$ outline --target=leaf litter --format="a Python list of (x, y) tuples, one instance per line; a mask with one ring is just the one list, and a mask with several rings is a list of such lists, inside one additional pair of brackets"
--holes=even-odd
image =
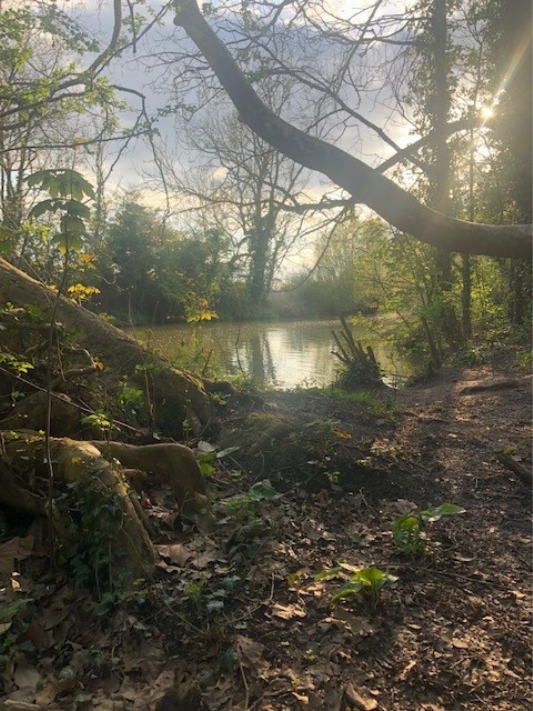
[[(80, 594), (60, 572), (51, 576), (30, 535), (12, 539), (0, 545), (0, 600), (1, 686), (0, 709), (78, 711), (152, 711), (299, 710), (428, 711), (490, 709), (513, 711), (531, 707), (531, 496), (492, 455), (502, 438), (513, 444), (527, 439), (531, 404), (529, 384), (523, 379), (517, 389), (461, 396), (461, 383), (478, 379), (479, 373), (467, 371), (397, 395), (402, 414), (386, 428), (362, 424), (352, 406), (305, 397), (302, 393), (271, 394), (269, 406), (335, 422), (328, 458), (329, 471), (349, 471), (354, 442), (369, 441), (364, 460), (387, 472), (373, 487), (334, 482), (314, 490), (292, 479), (289, 462), (281, 484), (274, 471), (258, 472), (243, 458), (238, 476), (218, 459), (213, 487), (220, 516), (215, 532), (206, 537), (174, 515), (164, 489), (142, 503), (159, 536), (160, 563), (155, 580), (143, 587), (139, 600), (125, 601), (105, 610), (87, 594)], [(416, 559), (399, 555), (390, 531), (398, 515), (440, 504), (450, 500), (466, 509), (466, 514), (430, 528), (431, 546), (427, 554)], [(317, 581), (316, 574), (344, 563), (355, 569), (375, 566), (398, 579), (382, 588), (376, 607), (370, 608), (358, 595), (330, 604), (341, 582), (333, 577)], [(276, 497), (269, 496), (266, 484), (248, 493), (264, 474), (273, 480)], [(305, 457), (311, 470), (321, 460)], [(459, 422), (461, 437), (449, 437)], [(439, 421), (431, 417), (438, 403)], [(520, 459), (531, 462), (525, 450)]]

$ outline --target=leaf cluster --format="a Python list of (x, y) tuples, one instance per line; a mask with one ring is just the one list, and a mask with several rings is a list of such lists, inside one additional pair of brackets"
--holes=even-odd
[(441, 519), (467, 512), (463, 507), (450, 503), (444, 503), (436, 507), (432, 507), (418, 512), (410, 512), (403, 515), (396, 519), (393, 524), (393, 539), (398, 549), (402, 554), (414, 556), (423, 555), (427, 552), (428, 541), (425, 529), (428, 523), (433, 523)]

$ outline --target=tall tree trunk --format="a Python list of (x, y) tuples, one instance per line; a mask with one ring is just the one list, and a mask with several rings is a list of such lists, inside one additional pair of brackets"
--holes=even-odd
[[(449, 82), (450, 61), (448, 44), (449, 34), (447, 15), (447, 0), (434, 0), (431, 12), (431, 29), (433, 37), (433, 52), (434, 92), (429, 98), (429, 110), (432, 125), (434, 162), (432, 173), (431, 196), (432, 207), (441, 213), (451, 216), (453, 212), (451, 196), (451, 152), (448, 143), (448, 133), (447, 129), (452, 103)], [(462, 342), (460, 326), (451, 299), (453, 282), (452, 255), (449, 250), (438, 248), (436, 252), (435, 263), (437, 286), (436, 291), (441, 329), (445, 339), (450, 347), (455, 348)]]

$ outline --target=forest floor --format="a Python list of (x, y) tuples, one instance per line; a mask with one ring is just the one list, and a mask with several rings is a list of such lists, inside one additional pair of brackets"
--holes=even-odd
[[(271, 392), (253, 400), (229, 398), (223, 407), (223, 446), (237, 445), (241, 448), (219, 459), (211, 480), (219, 525), (207, 535), (179, 522), (162, 489), (153, 489), (141, 501), (157, 533), (161, 561), (157, 579), (130, 600), (123, 599), (111, 610), (74, 590), (70, 581), (46, 573), (46, 559), (19, 552), (23, 572), (16, 579), (33, 614), (22, 624), (0, 613), (3, 670), (0, 709), (193, 711), (258, 710), (468, 711), (472, 710), (511, 711), (531, 708), (531, 587), (532, 555), (531, 490), (499, 460), (499, 452), (531, 471), (531, 373), (514, 366), (515, 354), (506, 354), (489, 365), (450, 370), (421, 385), (379, 397), (381, 402), (342, 399), (318, 392)], [(392, 522), (404, 513), (446, 503), (462, 506), (466, 512), (427, 525), (427, 550), (423, 556), (402, 555), (392, 537)], [(393, 576), (374, 597), (355, 595), (331, 604), (343, 580), (316, 575), (341, 563), (363, 568), (373, 566)]]

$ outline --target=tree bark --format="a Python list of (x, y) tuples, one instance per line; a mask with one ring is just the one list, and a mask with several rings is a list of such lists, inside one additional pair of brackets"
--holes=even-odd
[[(88, 311), (61, 296), (56, 320), (76, 335), (77, 342), (94, 356), (99, 358), (104, 366), (104, 371), (109, 368), (120, 375), (127, 375), (131, 380), (138, 381), (145, 375), (149, 376), (153, 399), (155, 424), (159, 430), (177, 439), (183, 438), (183, 424), (186, 419), (194, 433), (198, 434), (217, 430), (210, 399), (200, 380), (190, 373), (176, 370), (160, 356), (143, 348), (123, 332)], [(0, 303), (10, 303), (17, 307), (40, 306), (46, 319), (50, 313), (57, 294), (0, 258)]]
[(226, 47), (218, 38), (200, 12), (195, 0), (175, 0), (176, 15), (174, 23), (183, 28), (204, 56), (240, 114), (240, 119), (258, 135), (282, 153), (302, 165), (322, 173), (353, 196), (358, 201), (364, 203), (396, 228), (422, 241), (448, 250), (472, 254), (531, 259), (531, 225), (492, 225), (474, 224), (446, 216), (423, 205), (418, 200), (381, 174), (339, 148), (304, 133), (279, 117), (262, 102), (247, 81)]

